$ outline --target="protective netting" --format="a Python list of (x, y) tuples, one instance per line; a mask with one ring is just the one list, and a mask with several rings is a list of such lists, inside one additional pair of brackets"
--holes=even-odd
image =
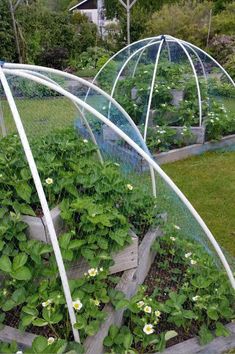
[[(163, 223), (160, 215), (167, 213), (167, 225), (172, 224), (178, 228), (182, 239), (202, 244), (204, 248), (220, 271), (224, 271), (219, 258), (202, 228), (169, 184), (160, 176), (154, 163), (147, 161), (144, 150), (149, 158), (148, 151), (138, 131), (126, 114), (104, 95), (99, 94), (94, 90), (89, 91), (88, 107), (80, 101), (76, 101), (76, 96), (85, 99), (85, 83), (78, 85), (77, 80), (65, 79), (47, 74), (49, 79), (75, 93), (74, 101), (69, 97), (47, 87), (33, 78), (23, 78), (6, 70), (6, 78), (9, 85), (32, 151), (51, 213), (67, 275), (76, 316), (76, 328), (79, 329), (82, 342), (97, 332), (105, 317), (103, 307), (112, 299), (112, 290), (119, 278), (126, 261), (132, 261), (134, 251), (132, 250), (119, 265), (117, 276), (109, 275), (109, 271), (113, 265), (113, 256), (133, 243), (129, 230), (138, 236), (139, 244), (148, 230)], [(0, 270), (1, 280), (0, 297), (1, 319), (4, 324), (48, 337), (72, 339), (71, 325), (57, 265), (43, 211), (5, 95), (1, 89), (1, 104), (7, 136), (0, 139)], [(156, 199), (152, 196), (156, 188)], [(116, 126), (109, 126), (109, 120)]]
[[(105, 64), (95, 78), (97, 85), (111, 94), (125, 109), (139, 127), (144, 137), (147, 137), (147, 145), (153, 153), (183, 146), (215, 139), (234, 133), (235, 129), (234, 115), (235, 111), (234, 102), (235, 86), (233, 81), (222, 67), (203, 51), (187, 42), (168, 36), (160, 36), (133, 44), (122, 51)], [(89, 90), (87, 95), (89, 100)]]

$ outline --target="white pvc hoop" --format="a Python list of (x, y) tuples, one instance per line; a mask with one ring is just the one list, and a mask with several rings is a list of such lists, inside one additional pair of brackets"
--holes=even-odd
[[(208, 239), (214, 248), (220, 260), (223, 265), (232, 286), (235, 290), (235, 280), (231, 269), (220, 247), (211, 232), (208, 228), (203, 220), (185, 196), (174, 183), (167, 175), (145, 151), (130, 138), (120, 129), (108, 119), (100, 113), (83, 101), (77, 97), (63, 89), (47, 81), (21, 71), (5, 69), (1, 69), (1, 73), (5, 72), (6, 74), (13, 75), (17, 75), (24, 78), (34, 81), (47, 87), (76, 102), (76, 103), (95, 116), (101, 121), (108, 126), (123, 139), (144, 158), (163, 179), (167, 184), (176, 194), (187, 208), (205, 233)], [(10, 100), (9, 104), (15, 106), (15, 103)], [(53, 223), (49, 233), (54, 230)], [(50, 216), (49, 221), (52, 221)], [(48, 211), (49, 211), (48, 205), (47, 207)]]
[(166, 39), (162, 39), (159, 45), (157, 52), (155, 64), (154, 69), (151, 86), (149, 96), (147, 110), (146, 118), (145, 123), (144, 131), (144, 135), (143, 137), (145, 142), (146, 142), (147, 134), (149, 119), (150, 112), (152, 101), (154, 87), (157, 71), (159, 60), (163, 44), (165, 40)]
[[(23, 125), (10, 88), (2, 67), (0, 67), (0, 79), (8, 101), (21, 141), (29, 166), (34, 182), (39, 198), (40, 202), (46, 222), (57, 264), (65, 296), (73, 332), (74, 340), (80, 343), (80, 339), (78, 331), (74, 327), (76, 320), (76, 316), (73, 307), (73, 303), (66, 272), (56, 233), (52, 218), (46, 198), (38, 171)], [(31, 76), (32, 78), (35, 76)]]

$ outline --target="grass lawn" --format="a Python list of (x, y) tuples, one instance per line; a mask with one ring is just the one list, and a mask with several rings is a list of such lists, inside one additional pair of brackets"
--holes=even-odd
[(214, 235), (217, 240), (228, 252), (235, 256), (235, 214), (234, 210), (235, 190), (235, 152), (224, 152), (211, 152), (184, 160), (162, 166), (165, 171), (183, 192), (192, 203)]
[[(29, 136), (34, 135), (46, 134), (57, 128), (62, 129), (73, 125), (76, 118), (78, 118), (79, 114), (72, 102), (66, 98), (62, 97), (57, 97), (53, 98), (24, 99), (16, 99), (15, 101), (25, 128), (26, 132)], [(1, 102), (4, 119), (8, 134), (16, 131), (16, 129), (8, 104), (6, 100), (2, 100)], [(95, 95), (89, 97), (87, 101), (93, 107), (101, 110), (102, 105), (107, 104), (107, 101), (99, 96)], [(1, 135), (1, 128), (0, 133)]]

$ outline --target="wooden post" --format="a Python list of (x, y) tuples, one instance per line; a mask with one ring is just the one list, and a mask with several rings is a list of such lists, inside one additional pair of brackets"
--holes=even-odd
[(127, 43), (129, 46), (131, 42), (130, 29), (130, 11), (132, 7), (133, 7), (137, 0), (133, 0), (131, 3), (131, 0), (125, 0), (127, 1), (126, 4), (123, 0), (119, 0), (119, 1), (122, 5), (123, 6), (124, 6), (127, 12)]
[(209, 24), (208, 29), (207, 42), (206, 47), (207, 49), (209, 45), (210, 33), (211, 29), (212, 15), (212, 10), (211, 8), (209, 15)]
[(3, 111), (1, 105), (1, 101), (0, 103), (0, 124), (2, 136), (5, 137), (7, 134), (6, 128), (3, 115)]
[(15, 13), (16, 10), (19, 5), (23, 0), (18, 0), (15, 6), (13, 6), (12, 0), (8, 0), (9, 3), (9, 7), (12, 19), (13, 28), (15, 39), (17, 51), (19, 62), (19, 63), (23, 63), (21, 53), (19, 40), (17, 28), (16, 24)]

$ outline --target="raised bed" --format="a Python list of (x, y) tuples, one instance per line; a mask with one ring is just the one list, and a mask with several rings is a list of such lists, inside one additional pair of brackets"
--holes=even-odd
[[(114, 265), (109, 268), (109, 274), (112, 274), (120, 272), (131, 269), (137, 267), (138, 263), (138, 237), (134, 234), (132, 232), (132, 243), (126, 247), (122, 250), (113, 255), (113, 257)], [(76, 262), (71, 268), (67, 270), (67, 275), (69, 279), (76, 279), (81, 277), (86, 272), (87, 272), (90, 267), (88, 263), (83, 259), (82, 259), (78, 261), (80, 262)]]
[[(134, 233), (130, 231), (132, 242), (122, 250), (113, 255), (114, 265), (110, 267), (110, 274), (116, 273), (136, 267), (138, 263), (138, 237)], [(28, 226), (27, 233), (30, 239), (35, 239), (47, 243), (51, 243), (49, 233), (46, 224), (45, 218), (43, 217), (23, 216), (22, 219)], [(67, 271), (68, 277), (71, 279), (75, 279), (81, 277), (89, 268), (88, 263), (83, 259), (81, 259), (68, 270)], [(60, 215), (60, 209), (56, 207), (51, 210), (51, 214), (57, 236), (58, 236), (63, 232), (64, 228), (64, 223)]]
[[(190, 130), (192, 134), (192, 137), (187, 138), (186, 137), (185, 142), (187, 145), (192, 144), (203, 144), (205, 141), (205, 127), (203, 126), (199, 127), (190, 127)], [(170, 126), (171, 129), (175, 130), (177, 138), (182, 139), (182, 135), (181, 134), (183, 131), (184, 127), (180, 126)]]
[(222, 148), (226, 148), (235, 145), (235, 134), (234, 134), (222, 138), (220, 141), (215, 141), (207, 142), (203, 144), (196, 144), (173, 150), (153, 155), (154, 158), (159, 165), (176, 161), (184, 159), (192, 156), (199, 155), (205, 152), (210, 151), (214, 151)]
[[(159, 226), (157, 229), (149, 231), (145, 236), (139, 247), (139, 260), (138, 267), (129, 271), (125, 271), (122, 276), (120, 281), (116, 287), (116, 289), (122, 291), (128, 299), (132, 297), (135, 293), (139, 285), (143, 283), (154, 260), (156, 253), (150, 249), (155, 239), (163, 234)], [(107, 313), (106, 321), (102, 324), (98, 333), (92, 337), (87, 338), (84, 344), (86, 354), (99, 354), (103, 353), (103, 342), (105, 338), (108, 334), (109, 329), (112, 324), (119, 326), (121, 325), (123, 318), (124, 309), (116, 311), (111, 304), (107, 304), (104, 309)]]
[[(138, 285), (143, 283), (147, 275), (155, 256), (155, 252), (151, 251), (151, 247), (156, 238), (163, 234), (159, 226), (156, 230), (148, 231), (140, 245), (138, 254), (139, 262), (137, 268), (125, 271), (116, 287), (117, 290), (122, 290), (128, 299), (133, 296), (137, 289)], [(110, 303), (103, 308), (107, 315), (106, 321), (102, 324), (98, 333), (94, 336), (88, 337), (84, 344), (86, 350), (86, 354), (98, 354), (103, 352), (103, 341), (108, 333), (110, 325), (114, 324), (116, 325), (120, 325), (122, 321), (124, 310), (116, 311)], [(0, 332), (0, 341), (7, 342), (16, 341), (20, 345), (27, 347), (31, 346), (32, 342), (37, 335), (27, 332), (22, 332), (10, 326), (5, 326)]]

